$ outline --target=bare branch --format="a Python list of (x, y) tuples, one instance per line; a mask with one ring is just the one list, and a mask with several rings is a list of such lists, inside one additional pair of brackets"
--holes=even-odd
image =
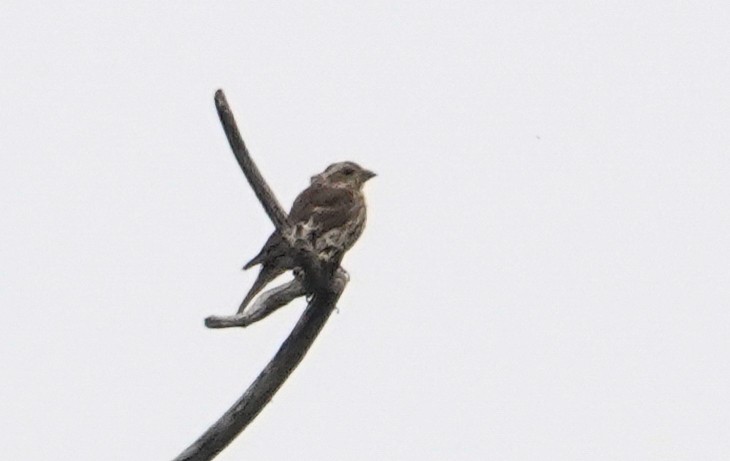
[(245, 392), (221, 418), (187, 449), (173, 461), (207, 461), (212, 459), (230, 443), (258, 414), (271, 399), (291, 373), (301, 361), (331, 314), (347, 282), (347, 278), (343, 272), (338, 272), (333, 279), (329, 290), (316, 294), (289, 336), (284, 342), (274, 357)]
[(314, 293), (317, 286), (325, 286), (328, 278), (333, 274), (325, 274), (320, 262), (314, 253), (310, 243), (303, 240), (293, 241), (287, 214), (283, 209), (251, 158), (239, 131), (232, 112), (222, 89), (218, 89), (215, 94), (215, 103), (223, 128), (233, 152), (244, 174), (259, 200), (278, 231), (289, 243), (294, 250), (295, 256), (305, 273), (305, 285), (310, 293)]
[(251, 158), (238, 129), (232, 112), (223, 92), (220, 88), (215, 94), (215, 104), (224, 130), (232, 150), (245, 176), (268, 215), (281, 235), (285, 236), (289, 235), (289, 226), (287, 214), (278, 201)]
[(266, 291), (258, 296), (255, 302), (247, 309), (242, 313), (230, 316), (211, 316), (205, 319), (205, 325), (210, 328), (245, 327), (262, 319), (297, 298), (306, 295), (306, 290), (302, 282), (299, 278), (295, 279), (285, 284)]

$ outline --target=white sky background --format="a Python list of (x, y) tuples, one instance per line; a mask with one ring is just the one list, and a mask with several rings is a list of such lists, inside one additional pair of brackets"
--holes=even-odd
[(80, 4), (4, 2), (0, 16), (0, 303), (4, 317), (0, 325), (0, 439), (3, 460), (163, 460), (173, 458), (215, 421), (255, 378), (302, 313), (303, 301), (246, 330), (206, 330), (202, 322), (207, 315), (233, 313), (256, 274), (239, 271), (273, 229), (238, 168), (214, 111), (213, 92), (223, 87), (254, 158), (286, 207), (314, 174), (334, 161), (352, 159), (380, 173), (368, 186), (369, 228), (344, 262), (353, 277), (339, 307), (305, 360), (261, 415), (218, 459), (301, 460), (717, 460), (730, 458), (730, 221), (728, 209), (730, 161), (730, 6), (725, 2), (350, 2), (231, 2), (201, 2), (196, 6), (157, 1)]

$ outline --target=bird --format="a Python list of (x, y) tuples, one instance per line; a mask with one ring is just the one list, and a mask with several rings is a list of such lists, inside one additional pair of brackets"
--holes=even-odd
[[(291, 208), (288, 218), (294, 238), (308, 240), (319, 259), (336, 267), (341, 261), (344, 255), (355, 243), (363, 232), (366, 221), (366, 205), (364, 195), (362, 191), (364, 184), (377, 174), (351, 161), (344, 161), (329, 165), (324, 171), (311, 177), (309, 186), (297, 196)], [(287, 271), (296, 269), (296, 262), (290, 246), (278, 231), (274, 231), (268, 239), (259, 253), (243, 266), (245, 270), (261, 264), (260, 272), (239, 308), (238, 313), (242, 313), (254, 297), (270, 282)]]

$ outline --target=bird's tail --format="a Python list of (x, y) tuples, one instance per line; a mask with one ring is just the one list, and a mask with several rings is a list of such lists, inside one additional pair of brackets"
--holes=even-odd
[(261, 262), (255, 259), (257, 258), (255, 258), (253, 259), (244, 265), (242, 269), (245, 270), (249, 269), (254, 266), (260, 263)]
[(259, 253), (243, 266), (244, 271), (258, 264), (265, 264), (265, 261), (269, 260), (270, 261), (283, 255), (287, 252), (288, 246), (283, 241), (277, 232), (274, 232), (268, 239)]
[(237, 313), (241, 314), (253, 299), (266, 285), (285, 271), (276, 267), (263, 265), (254, 283), (246, 295), (239, 308)]
[(266, 247), (264, 247), (258, 254), (243, 266), (243, 270), (246, 270), (258, 264), (262, 263), (265, 258), (265, 253)]

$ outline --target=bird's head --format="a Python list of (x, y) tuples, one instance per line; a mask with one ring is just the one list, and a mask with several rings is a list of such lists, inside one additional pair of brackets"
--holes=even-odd
[(335, 163), (329, 166), (321, 173), (312, 177), (311, 180), (312, 184), (317, 183), (325, 184), (337, 187), (345, 187), (358, 190), (361, 189), (365, 182), (377, 175), (373, 172), (366, 169), (353, 162), (346, 161)]

